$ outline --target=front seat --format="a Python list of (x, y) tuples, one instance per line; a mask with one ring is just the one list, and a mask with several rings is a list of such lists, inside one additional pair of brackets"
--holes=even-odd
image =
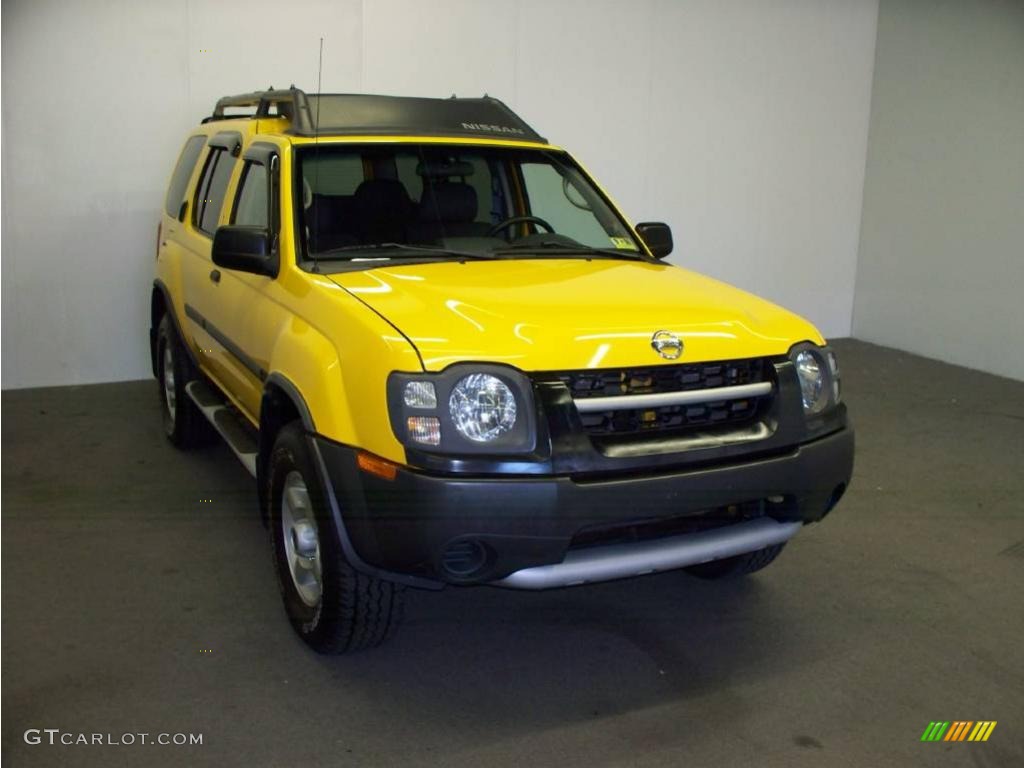
[(425, 183), (422, 196), (416, 213), (416, 219), (410, 228), (410, 237), (415, 242), (434, 242), (446, 237), (487, 237), (491, 227), (488, 223), (475, 221), (478, 210), (477, 194), (472, 186), (463, 182), (440, 181), (432, 183)]
[(394, 242), (405, 243), (407, 238), (407, 230), (413, 214), (414, 206), (404, 186), (400, 181), (392, 179), (372, 179), (361, 182), (354, 194), (353, 204), (356, 217), (356, 229), (361, 243), (366, 244)]

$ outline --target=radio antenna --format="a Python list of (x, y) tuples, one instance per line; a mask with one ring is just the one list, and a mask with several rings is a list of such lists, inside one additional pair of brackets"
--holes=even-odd
[[(314, 205), (315, 190), (319, 187), (318, 183), (320, 166), (319, 161), (319, 127), (320, 109), (322, 98), (322, 72), (323, 50), (323, 37), (320, 38), (317, 84), (317, 103), (314, 130), (314, 183), (311, 192), (311, 206), (313, 206), (313, 232), (316, 246), (319, 246), (318, 238), (319, 228), (318, 224), (319, 212), (319, 206)], [(313, 252), (314, 272), (319, 272), (315, 249)], [(307, 236), (307, 245), (309, 238)]]

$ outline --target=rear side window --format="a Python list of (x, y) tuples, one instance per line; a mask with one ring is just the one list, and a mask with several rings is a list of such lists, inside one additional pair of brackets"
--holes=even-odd
[(165, 202), (165, 210), (168, 215), (176, 218), (179, 214), (181, 205), (185, 198), (186, 188), (202, 149), (206, 141), (206, 136), (194, 136), (187, 141), (180, 155), (169, 185)]
[(212, 236), (216, 228), (235, 161), (234, 157), (226, 149), (214, 148), (209, 155), (197, 192), (195, 211), (195, 224), (203, 232)]
[(250, 162), (246, 164), (240, 185), (233, 220), (233, 224), (268, 227), (268, 181), (266, 167), (262, 164)]

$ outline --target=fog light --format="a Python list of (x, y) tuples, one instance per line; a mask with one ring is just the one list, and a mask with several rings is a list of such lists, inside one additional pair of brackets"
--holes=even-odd
[(431, 409), (436, 408), (437, 402), (435, 388), (433, 382), (423, 381), (414, 381), (406, 383), (404, 389), (403, 398), (406, 406), (414, 408), (418, 408)]
[(431, 445), (439, 445), (440, 441), (440, 422), (438, 418), (434, 417), (407, 417), (407, 429), (410, 438), (416, 442)]
[(487, 566), (489, 559), (489, 550), (486, 544), (474, 539), (464, 539), (450, 544), (445, 549), (442, 558), (442, 565), (445, 572), (455, 579), (468, 579), (474, 577)]

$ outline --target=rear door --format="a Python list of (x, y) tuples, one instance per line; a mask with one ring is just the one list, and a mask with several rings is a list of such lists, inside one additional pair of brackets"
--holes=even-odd
[(182, 263), (186, 321), (196, 343), (199, 360), (205, 371), (230, 395), (237, 397), (245, 382), (236, 380), (231, 354), (224, 344), (222, 335), (209, 318), (217, 303), (217, 287), (222, 276), (211, 260), (212, 238), (221, 221), (231, 180), (238, 164), (242, 138), (238, 132), (221, 132), (210, 138), (198, 183), (194, 189), (190, 215), (183, 224), (180, 239), (183, 248)]
[[(168, 186), (158, 238), (158, 254), (163, 270), (161, 276), (168, 285), (172, 299), (176, 302), (175, 313), (178, 318), (183, 317), (183, 305), (182, 285), (179, 281), (180, 275), (172, 270), (183, 268), (185, 249), (182, 242), (192, 190), (201, 171), (200, 159), (204, 153), (208, 137), (204, 135), (194, 135), (187, 140), (181, 152)], [(182, 329), (185, 336), (184, 341), (191, 346), (197, 345), (187, 323), (182, 323)]]

